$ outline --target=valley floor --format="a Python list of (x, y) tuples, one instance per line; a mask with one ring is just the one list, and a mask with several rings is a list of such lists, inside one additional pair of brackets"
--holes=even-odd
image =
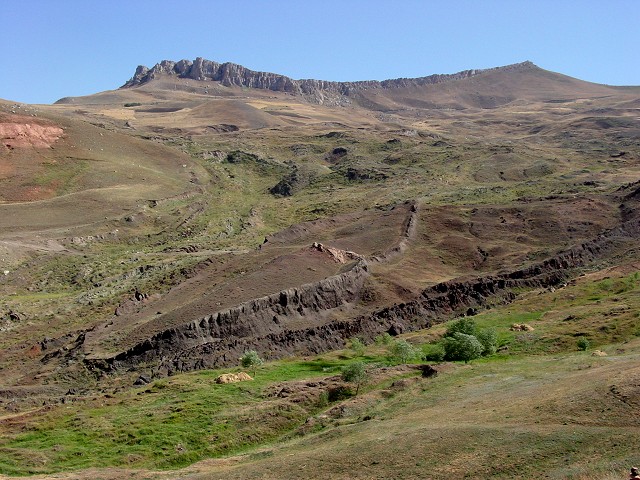
[[(294, 436), (228, 457), (201, 461), (184, 469), (168, 471), (103, 468), (31, 477), (35, 479), (123, 479), (127, 478), (190, 479), (282, 479), (339, 478), (343, 479), (470, 478), (500, 479), (505, 478), (599, 479), (622, 478), (628, 465), (640, 462), (638, 432), (640, 400), (640, 339), (625, 344), (606, 347), (607, 357), (593, 356), (588, 352), (477, 361), (471, 364), (442, 364), (438, 377), (426, 379), (413, 375), (367, 392), (340, 403), (340, 413), (306, 435), (302, 426)], [(321, 422), (326, 413), (319, 412), (305, 423)]]

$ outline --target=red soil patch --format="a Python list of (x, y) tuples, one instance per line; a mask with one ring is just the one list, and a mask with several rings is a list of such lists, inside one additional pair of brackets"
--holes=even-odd
[(27, 147), (38, 148), (49, 148), (64, 134), (63, 129), (57, 126), (40, 121), (36, 121), (31, 117), (19, 116), (15, 115), (10, 117), (4, 116), (0, 118), (0, 137), (2, 144), (6, 149), (23, 148)]

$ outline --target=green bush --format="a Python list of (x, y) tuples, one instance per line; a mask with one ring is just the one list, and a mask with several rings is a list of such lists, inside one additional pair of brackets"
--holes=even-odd
[(390, 356), (392, 361), (403, 364), (405, 364), (418, 355), (418, 351), (409, 343), (405, 340), (401, 339), (393, 342), (389, 347)]
[(393, 337), (387, 332), (386, 332), (375, 337), (375, 344), (381, 346), (390, 346), (393, 341)]
[(443, 346), (439, 343), (432, 344), (427, 344), (423, 345), (422, 349), (423, 353), (423, 358), (425, 361), (436, 362), (440, 362), (444, 360), (445, 356), (445, 351)]
[(462, 333), (467, 335), (471, 335), (475, 336), (477, 332), (477, 327), (475, 322), (472, 318), (464, 317), (450, 323), (447, 327), (446, 332), (444, 335), (446, 337), (453, 337), (457, 333)]
[(577, 339), (577, 346), (579, 350), (584, 351), (585, 351), (590, 348), (590, 342), (586, 337), (582, 336)]
[(362, 362), (358, 361), (345, 366), (342, 372), (342, 379), (345, 381), (356, 384), (356, 390), (355, 395), (357, 395), (361, 384), (367, 381), (368, 377), (368, 373), (366, 369), (366, 365)]
[(142, 104), (138, 102), (133, 102), (129, 103), (125, 103), (124, 106), (125, 107), (132, 107), (141, 106)]
[(253, 368), (254, 377), (256, 375), (257, 369), (260, 366), (264, 363), (263, 359), (259, 357), (258, 353), (254, 350), (249, 350), (243, 354), (240, 360), (242, 367), (247, 368)]
[(443, 344), (446, 360), (463, 360), (465, 363), (481, 356), (484, 348), (478, 339), (474, 335), (470, 335), (463, 333), (457, 332), (450, 336), (443, 338)]
[(475, 335), (478, 340), (483, 346), (483, 350), (482, 355), (486, 356), (495, 354), (497, 349), (497, 342), (498, 338), (496, 330), (492, 328), (486, 329), (478, 330)]
[(227, 154), (226, 161), (229, 163), (237, 164), (241, 163), (254, 162), (254, 163), (259, 161), (258, 155), (237, 150), (231, 152)]

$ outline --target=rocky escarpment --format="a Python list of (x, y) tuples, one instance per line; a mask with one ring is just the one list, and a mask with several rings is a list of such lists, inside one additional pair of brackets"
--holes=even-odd
[[(357, 260), (348, 271), (317, 283), (283, 291), (160, 333), (126, 351), (107, 359), (84, 360), (92, 367), (110, 371), (142, 365), (152, 365), (156, 375), (236, 364), (240, 356), (249, 349), (255, 349), (265, 357), (276, 358), (294, 354), (315, 354), (334, 349), (343, 348), (345, 340), (355, 335), (368, 340), (385, 331), (393, 335), (424, 328), (460, 315), (474, 314), (479, 309), (513, 301), (517, 295), (513, 291), (520, 288), (544, 288), (564, 283), (570, 277), (573, 269), (597, 262), (635, 247), (640, 233), (640, 219), (635, 219), (607, 232), (592, 240), (576, 246), (544, 261), (513, 272), (467, 280), (454, 280), (437, 284), (426, 289), (414, 301), (394, 305), (369, 314), (346, 320), (325, 322), (321, 319), (328, 310), (356, 300), (367, 272), (367, 263), (363, 260)], [(304, 317), (305, 322), (295, 322)]]
[[(110, 369), (142, 363), (153, 363), (161, 359), (171, 359), (168, 363), (175, 364), (175, 368), (167, 368), (167, 370), (189, 370), (207, 365), (231, 363), (237, 361), (238, 356), (222, 354), (216, 361), (211, 361), (182, 365), (179, 359), (181, 352), (192, 351), (205, 345), (227, 344), (230, 339), (259, 338), (287, 330), (289, 322), (305, 317), (305, 324), (321, 318), (323, 313), (357, 299), (364, 280), (368, 274), (368, 266), (366, 261), (351, 252), (338, 252), (332, 248), (334, 254), (341, 256), (335, 260), (339, 263), (344, 263), (349, 259), (357, 259), (346, 265), (344, 272), (324, 279), (318, 282), (284, 290), (274, 294), (249, 301), (232, 308), (212, 314), (189, 323), (163, 331), (125, 351), (113, 357), (103, 360), (87, 360), (90, 364), (105, 369)], [(314, 244), (314, 248), (326, 248), (319, 244)]]
[(636, 218), (640, 215), (640, 180), (620, 187), (616, 193), (621, 202), (619, 206), (622, 218), (625, 220), (629, 220)]
[(233, 86), (263, 89), (285, 92), (310, 97), (321, 102), (325, 95), (333, 95), (348, 96), (359, 91), (373, 89), (384, 89), (420, 86), (439, 83), (443, 83), (470, 77), (489, 71), (498, 70), (517, 70), (537, 68), (534, 64), (528, 61), (507, 66), (481, 70), (477, 69), (467, 70), (452, 74), (437, 74), (416, 78), (402, 78), (379, 81), (337, 82), (309, 79), (295, 80), (283, 75), (265, 72), (257, 72), (233, 63), (219, 63), (198, 57), (193, 62), (188, 60), (181, 60), (177, 62), (164, 60), (151, 68), (144, 66), (138, 66), (134, 75), (122, 88), (132, 87), (146, 83), (162, 75), (172, 75), (177, 77), (203, 81), (215, 81), (229, 87)]

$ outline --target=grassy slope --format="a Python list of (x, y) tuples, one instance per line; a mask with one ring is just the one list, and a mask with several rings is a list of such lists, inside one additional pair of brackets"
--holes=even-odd
[[(368, 386), (365, 393), (341, 403), (340, 414), (326, 418), (318, 414), (327, 408), (317, 396), (303, 403), (263, 395), (269, 386), (282, 381), (323, 377), (337, 372), (353, 355), (327, 355), (323, 358), (274, 362), (260, 370), (254, 383), (216, 386), (212, 381), (218, 372), (206, 371), (172, 377), (138, 389), (90, 397), (2, 421), (1, 471), (9, 475), (97, 467), (180, 468), (200, 459), (240, 451), (248, 452), (230, 462), (208, 461), (171, 475), (190, 477), (194, 470), (204, 472), (194, 478), (297, 478), (351, 478), (450, 478), (470, 470), (484, 478), (509, 478), (515, 473), (529, 477), (544, 475), (550, 478), (605, 478), (606, 473), (639, 460), (634, 432), (637, 427), (640, 346), (637, 313), (640, 303), (640, 282), (632, 267), (591, 273), (558, 292), (526, 292), (517, 303), (476, 316), (479, 326), (497, 328), (504, 353), (468, 364), (446, 364), (437, 378), (400, 382), (390, 388), (390, 379)], [(610, 353), (605, 357), (594, 357), (588, 352), (576, 352), (576, 333), (587, 336), (595, 347)], [(439, 336), (442, 328), (411, 334), (408, 339), (417, 344)], [(370, 362), (384, 361), (384, 349), (370, 345), (364, 358)], [(536, 329), (528, 334), (511, 333), (509, 325), (525, 321)], [(106, 469), (102, 474), (114, 478), (125, 473)], [(583, 477), (586, 470), (601, 476)], [(568, 312), (579, 312), (567, 321)], [(317, 421), (304, 423), (314, 414)]]

